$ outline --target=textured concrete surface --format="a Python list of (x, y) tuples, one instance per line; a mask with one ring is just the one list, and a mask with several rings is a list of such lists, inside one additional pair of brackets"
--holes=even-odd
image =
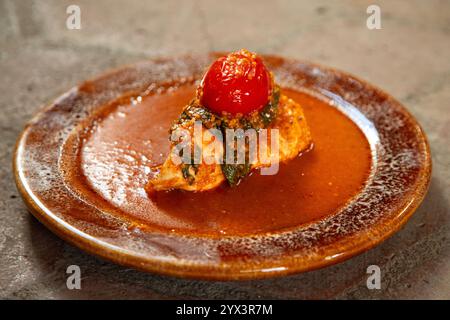
[[(0, 298), (294, 298), (450, 298), (450, 146), (450, 0), (377, 1), (382, 11), (382, 30), (366, 29), (366, 7), (376, 1), (348, 0), (344, 1), (247, 1), (86, 1), (16, 1), (0, 0)], [(263, 53), (273, 53), (318, 62), (351, 72), (383, 88), (404, 103), (424, 127), (430, 141), (433, 157), (433, 176), (429, 192), (423, 204), (405, 228), (377, 248), (341, 264), (309, 273), (270, 280), (239, 282), (209, 282), (185, 280), (147, 274), (117, 266), (90, 256), (60, 240), (29, 215), (14, 186), (11, 170), (11, 161), (14, 142), (23, 126), (40, 107), (79, 82), (109, 68), (155, 56), (215, 50), (234, 50), (243, 47)], [(367, 290), (366, 285), (366, 267), (371, 264), (380, 265), (382, 272), (382, 290)], [(66, 6), (77, 3), (81, 8), (82, 30), (66, 30)], [(73, 264), (80, 265), (82, 274), (82, 290), (66, 289), (66, 267)]]

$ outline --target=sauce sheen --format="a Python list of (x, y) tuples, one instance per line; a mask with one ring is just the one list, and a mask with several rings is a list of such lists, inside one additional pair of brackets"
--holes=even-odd
[(334, 213), (362, 189), (370, 173), (371, 155), (369, 145), (362, 131), (344, 114), (327, 103), (304, 93), (283, 89), (282, 92), (302, 105), (312, 135), (314, 146), (311, 150), (291, 161), (280, 165), (279, 173), (272, 176), (261, 176), (257, 170), (233, 189), (224, 184), (215, 190), (197, 193), (182, 191), (158, 192), (150, 198), (144, 190), (146, 183), (154, 173), (152, 167), (163, 162), (169, 151), (168, 130), (183, 108), (195, 94), (194, 86), (184, 86), (177, 89), (143, 98), (139, 101), (115, 106), (104, 118), (92, 127), (81, 148), (80, 155), (83, 185), (95, 191), (95, 195), (115, 208), (123, 215), (144, 227), (190, 234), (200, 234), (213, 236), (253, 234), (291, 228), (319, 219)]

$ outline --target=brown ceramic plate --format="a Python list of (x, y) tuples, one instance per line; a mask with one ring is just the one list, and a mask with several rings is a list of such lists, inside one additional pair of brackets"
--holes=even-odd
[[(424, 133), (417, 122), (400, 103), (387, 94), (367, 83), (343, 72), (305, 62), (270, 56), (263, 57), (281, 87), (326, 101), (329, 106), (336, 109), (359, 128), (366, 140), (370, 150), (370, 170), (360, 189), (331, 213), (293, 226), (254, 230), (248, 229), (246, 233), (226, 233), (221, 235), (193, 230), (183, 232), (175, 229), (153, 228), (137, 215), (127, 215), (82, 182), (83, 170), (71, 170), (77, 161), (83, 135), (113, 101), (116, 106), (135, 97), (153, 95), (197, 81), (216, 55), (208, 54), (203, 56), (155, 59), (122, 68), (85, 83), (69, 91), (39, 113), (27, 126), (18, 140), (14, 162), (14, 169), (17, 186), (31, 212), (44, 224), (62, 238), (88, 252), (124, 265), (147, 271), (184, 277), (222, 280), (260, 278), (306, 271), (340, 262), (377, 245), (402, 227), (422, 201), (428, 188), (431, 169), (430, 151)], [(208, 215), (209, 222), (213, 229), (214, 215)], [(142, 193), (143, 200), (148, 195)]]

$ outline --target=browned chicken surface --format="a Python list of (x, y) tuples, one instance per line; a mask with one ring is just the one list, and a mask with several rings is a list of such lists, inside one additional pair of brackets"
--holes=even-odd
[[(226, 180), (220, 163), (207, 164), (205, 161), (195, 165), (191, 165), (182, 163), (175, 164), (171, 155), (177, 153), (176, 144), (172, 143), (171, 151), (165, 162), (159, 168), (159, 172), (155, 178), (150, 181), (147, 187), (147, 191), (155, 191), (175, 189), (179, 189), (193, 191), (203, 191), (215, 188)], [(307, 150), (310, 146), (312, 142), (310, 132), (302, 109), (300, 105), (286, 96), (280, 95), (277, 111), (277, 115), (267, 128), (267, 136), (271, 136), (271, 129), (278, 129), (278, 145), (279, 156), (272, 155), (275, 151), (271, 150), (271, 143), (268, 143), (267, 156), (274, 161), (283, 162), (295, 158), (303, 151)], [(194, 141), (194, 123), (196, 119), (192, 118), (187, 121), (183, 121), (177, 125), (190, 133), (192, 146), (202, 144), (202, 159), (219, 155), (223, 155), (224, 151), (223, 145), (219, 143), (215, 145), (219, 150), (210, 147), (215, 136), (209, 132), (213, 129), (209, 128), (210, 118), (206, 124), (201, 126), (201, 130), (205, 138)], [(256, 162), (251, 164), (251, 169), (255, 169), (270, 166), (272, 163), (265, 163), (257, 156)]]

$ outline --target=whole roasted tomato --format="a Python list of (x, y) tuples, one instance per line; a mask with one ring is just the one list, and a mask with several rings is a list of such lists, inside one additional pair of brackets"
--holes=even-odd
[(255, 54), (244, 49), (229, 54), (216, 60), (211, 66), (203, 78), (199, 92), (201, 104), (214, 112), (220, 114), (224, 112), (234, 115), (239, 113), (244, 115), (263, 108), (269, 101), (272, 89), (272, 80), (269, 72), (261, 59)]

